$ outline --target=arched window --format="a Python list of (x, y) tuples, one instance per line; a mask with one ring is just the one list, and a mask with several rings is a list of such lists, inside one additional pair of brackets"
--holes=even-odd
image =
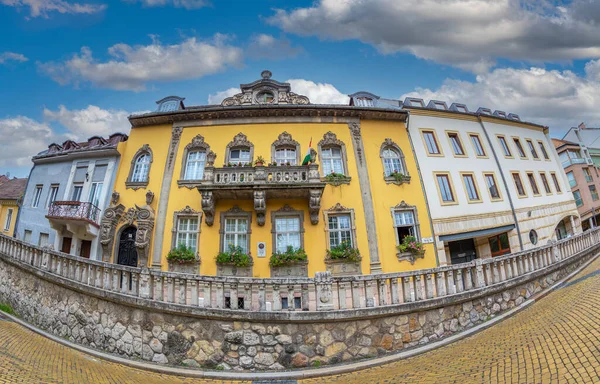
[(387, 183), (401, 184), (410, 181), (410, 177), (406, 165), (403, 153), (400, 147), (390, 139), (386, 138), (380, 149), (380, 155), (382, 162), (384, 173), (384, 178)]
[(150, 165), (150, 155), (146, 154), (143, 154), (136, 159), (133, 173), (131, 181), (134, 182), (148, 182), (148, 176)]
[(133, 158), (131, 163), (129, 176), (126, 182), (126, 188), (132, 188), (136, 190), (140, 188), (145, 188), (148, 184), (150, 167), (153, 160), (153, 154), (148, 144), (144, 144), (137, 152)]
[(206, 159), (206, 153), (203, 151), (193, 151), (188, 153), (186, 165), (185, 180), (202, 180), (203, 178)]
[(295, 165), (299, 164), (300, 146), (298, 142), (292, 139), (291, 134), (284, 132), (279, 135), (277, 140), (272, 143), (272, 161), (278, 164), (284, 164)]
[(346, 161), (347, 161), (345, 147), (344, 143), (340, 140), (338, 140), (336, 135), (331, 132), (327, 132), (318, 144), (322, 168), (323, 176), (327, 176), (333, 173), (348, 176)]
[(226, 164), (230, 163), (235, 165), (240, 164), (245, 165), (252, 164), (253, 156), (253, 144), (249, 142), (246, 135), (242, 133), (238, 133), (234, 138), (227, 146), (226, 160)]
[(194, 185), (199, 180), (204, 180), (204, 175), (205, 167), (210, 166), (214, 166), (214, 163), (216, 156), (214, 152), (210, 150), (210, 146), (204, 141), (204, 137), (201, 135), (197, 135), (192, 140), (184, 149), (182, 157), (182, 164), (180, 178), (178, 182), (179, 186), (185, 185), (189, 188)]
[(401, 161), (401, 157), (399, 153), (395, 149), (391, 147), (385, 147), (382, 153), (382, 156), (385, 176), (389, 176), (393, 173), (397, 173), (404, 174), (404, 169)]

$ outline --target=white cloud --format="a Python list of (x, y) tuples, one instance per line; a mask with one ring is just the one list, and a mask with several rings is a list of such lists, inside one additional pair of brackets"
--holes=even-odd
[(53, 111), (45, 108), (43, 112), (46, 121), (54, 121), (59, 123), (63, 126), (78, 140), (85, 140), (92, 136), (97, 135), (106, 137), (115, 132), (119, 132), (128, 134), (131, 126), (127, 118), (129, 112), (122, 110), (106, 110), (90, 104), (87, 108), (79, 110), (69, 110), (64, 105), (60, 105), (57, 111)]
[(278, 60), (288, 58), (293, 58), (304, 50), (300, 47), (293, 47), (288, 39), (284, 37), (279, 38), (279, 39), (267, 34), (258, 34), (252, 36), (247, 51), (249, 56), (256, 59), (261, 59)]
[(176, 8), (184, 8), (188, 10), (197, 9), (210, 5), (210, 2), (202, 0), (126, 0), (124, 1), (134, 3), (138, 2), (142, 4), (147, 7), (157, 7), (172, 6)]
[(50, 13), (57, 12), (63, 14), (94, 14), (102, 11), (108, 7), (104, 4), (89, 4), (73, 3), (61, 0), (0, 0), (0, 4), (7, 6), (15, 7), (19, 9), (24, 8), (29, 8), (29, 16), (33, 18), (38, 17), (48, 18)]
[(546, 70), (541, 68), (518, 69), (510, 68), (496, 69), (487, 74), (479, 75), (474, 82), (447, 79), (442, 86), (435, 90), (418, 88), (414, 91), (401, 96), (402, 100), (407, 96), (447, 101), (448, 105), (453, 102), (465, 103), (471, 111), (476, 111), (478, 107), (485, 107), (519, 114), (522, 120), (549, 126), (552, 137), (561, 137), (567, 129), (583, 121), (589, 126), (600, 126), (600, 76), (600, 60), (587, 62), (585, 76), (579, 76), (571, 71)]
[[(333, 85), (326, 83), (316, 83), (310, 80), (298, 79), (290, 79), (285, 82), (290, 83), (292, 92), (298, 94), (307, 96), (312, 104), (348, 104), (349, 100), (348, 96), (337, 90)], [(211, 94), (209, 96), (208, 100), (209, 104), (219, 104), (226, 98), (241, 92), (239, 88), (229, 88), (229, 89)]]
[(80, 54), (74, 54), (72, 58), (60, 63), (51, 62), (38, 64), (40, 71), (46, 74), (61, 85), (70, 84), (78, 85), (83, 82), (89, 82), (99, 87), (120, 90), (140, 91), (145, 89), (148, 83), (191, 79), (195, 79), (222, 71), (231, 66), (239, 66), (243, 59), (243, 54), (240, 48), (226, 44), (228, 36), (217, 34), (209, 41), (200, 41), (195, 38), (188, 38), (179, 44), (165, 45), (154, 39), (151, 45), (140, 45), (132, 46), (122, 43), (114, 45), (107, 50), (112, 60), (104, 62), (99, 61), (93, 58), (91, 49), (82, 47)]
[(600, 35), (598, 31), (598, 20), (600, 16), (600, 2), (588, 0), (575, 0), (558, 7), (545, 0), (396, 0), (318, 0), (313, 6), (289, 11), (279, 10), (266, 21), (287, 32), (305, 36), (317, 36), (324, 39), (341, 40), (355, 39), (371, 45), (384, 55), (399, 52), (409, 53), (421, 58), (456, 66), (479, 73), (487, 72), (499, 58), (537, 62), (570, 60), (600, 57)]
[(11, 52), (2, 52), (4, 53), (0, 53), (0, 64), (3, 64), (9, 61), (25, 62), (29, 60), (22, 54)]
[(41, 123), (24, 116), (17, 116), (3, 119), (0, 119), (0, 135), (2, 139), (0, 142), (0, 167), (26, 167), (31, 165), (30, 160), (32, 156), (43, 150), (57, 138), (50, 126), (45, 123)]

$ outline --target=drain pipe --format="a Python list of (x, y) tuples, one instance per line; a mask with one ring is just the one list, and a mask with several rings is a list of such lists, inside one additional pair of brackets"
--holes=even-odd
[(524, 250), (522, 237), (519, 224), (511, 195), (508, 188), (508, 184), (501, 165), (499, 161), (498, 156), (493, 146), (489, 135), (486, 129), (480, 114), (477, 114), (478, 120), (486, 137), (487, 141), (495, 160), (500, 172), (500, 175), (502, 179), (508, 199), (518, 235), (519, 243), (521, 251)]
[(431, 217), (431, 214), (427, 196), (425, 190), (418, 159), (415, 151), (409, 128), (410, 118), (410, 110), (406, 110), (407, 114), (406, 124), (406, 129), (409, 141), (415, 162), (420, 183), (423, 195), (425, 200), (427, 213), (429, 220), (430, 228), (433, 240), (434, 251), (436, 259), (436, 266), (440, 267), (438, 252), (437, 248), (437, 244), (435, 240), (435, 233)]

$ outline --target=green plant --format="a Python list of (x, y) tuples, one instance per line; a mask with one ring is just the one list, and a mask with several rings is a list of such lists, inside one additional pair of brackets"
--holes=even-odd
[(401, 252), (409, 252), (413, 254), (416, 254), (424, 252), (424, 247), (422, 243), (418, 242), (414, 236), (405, 236), (401, 244), (397, 246), (397, 249)]
[(0, 303), (0, 311), (4, 312), (8, 314), (14, 315), (15, 314), (14, 311), (10, 305), (2, 303)]
[(266, 161), (265, 160), (262, 156), (258, 156), (254, 162), (254, 163), (255, 166), (259, 166), (263, 165)]
[(329, 259), (336, 260), (345, 260), (351, 262), (359, 262), (362, 258), (358, 249), (353, 247), (349, 241), (344, 241), (336, 246), (332, 247), (327, 251), (327, 255)]
[(301, 248), (295, 249), (291, 246), (288, 246), (285, 252), (277, 252), (273, 253), (270, 259), (269, 263), (271, 267), (278, 267), (287, 265), (299, 262), (306, 261), (307, 257), (306, 252)]
[(198, 261), (197, 257), (195, 253), (192, 248), (187, 246), (184, 244), (180, 244), (175, 248), (170, 250), (167, 256), (167, 259), (169, 262), (183, 264), (188, 263), (192, 263)]
[(334, 181), (342, 179), (346, 179), (346, 176), (343, 174), (332, 172), (331, 173), (325, 176), (325, 180), (328, 181)]
[(217, 255), (215, 259), (217, 264), (231, 264), (238, 267), (245, 267), (250, 266), (252, 261), (250, 256), (244, 252), (240, 246), (234, 246), (233, 244), (229, 244), (228, 251), (221, 252)]
[(402, 183), (405, 179), (405, 175), (399, 172), (395, 171), (394, 171), (389, 174), (389, 177), (393, 177), (395, 181)]
[(319, 368), (321, 365), (321, 361), (319, 360), (315, 360), (314, 362), (313, 360), (313, 365), (315, 368)]

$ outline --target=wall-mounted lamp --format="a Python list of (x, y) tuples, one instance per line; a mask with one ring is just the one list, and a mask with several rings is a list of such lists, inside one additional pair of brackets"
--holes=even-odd
[(86, 172), (85, 177), (86, 182), (89, 181), (89, 174), (90, 173)]

